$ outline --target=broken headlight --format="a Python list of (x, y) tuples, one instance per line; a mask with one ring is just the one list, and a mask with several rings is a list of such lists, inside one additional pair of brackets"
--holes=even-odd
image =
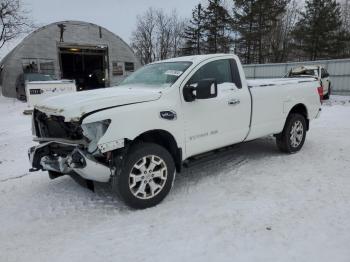
[(89, 141), (90, 142), (88, 146), (88, 153), (94, 154), (99, 152), (98, 151), (97, 144), (100, 139), (106, 132), (111, 122), (109, 119), (107, 120), (99, 121), (91, 123), (83, 124), (82, 123), (81, 127), (83, 131), (83, 134)]

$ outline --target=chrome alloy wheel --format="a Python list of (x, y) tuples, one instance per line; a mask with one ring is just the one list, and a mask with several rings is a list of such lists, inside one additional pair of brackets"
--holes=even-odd
[(154, 155), (149, 155), (142, 158), (134, 164), (131, 170), (129, 177), (129, 186), (130, 190), (134, 196), (140, 199), (149, 199), (154, 197), (161, 192), (165, 184), (167, 179), (168, 173), (167, 167), (165, 161), (159, 157)]
[(301, 143), (303, 139), (304, 131), (303, 125), (301, 121), (297, 120), (299, 121), (294, 122), (294, 124), (293, 124), (290, 132), (290, 136), (291, 146), (295, 148), (297, 148)]

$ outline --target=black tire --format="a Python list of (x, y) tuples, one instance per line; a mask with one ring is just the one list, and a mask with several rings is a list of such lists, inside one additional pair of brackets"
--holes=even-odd
[[(276, 136), (276, 144), (280, 151), (291, 154), (297, 152), (302, 148), (305, 141), (307, 129), (306, 119), (303, 115), (295, 113), (291, 113), (288, 117), (285, 124), (284, 128), (282, 132)], [(298, 140), (298, 139), (294, 140), (294, 144), (291, 138), (292, 134), (291, 135), (292, 128), (297, 124), (301, 124), (302, 128), (302, 138)], [(300, 137), (300, 132), (298, 134)]]
[[(125, 204), (136, 209), (142, 209), (154, 206), (160, 203), (167, 195), (172, 187), (175, 176), (175, 166), (174, 161), (170, 153), (160, 145), (151, 143), (140, 143), (134, 145), (129, 149), (120, 172), (117, 172), (111, 179), (112, 189)], [(151, 169), (150, 162), (146, 162), (155, 155), (157, 161), (163, 163), (159, 166), (166, 174), (166, 179), (162, 178), (150, 177), (151, 171), (145, 175), (135, 166), (137, 164)], [(160, 183), (162, 187), (157, 189), (157, 193), (153, 196), (151, 191), (150, 180)], [(131, 182), (133, 178), (131, 173), (136, 171), (140, 171), (140, 174), (136, 175), (139, 180), (142, 176), (144, 180), (136, 182)], [(131, 183), (136, 185), (133, 187), (140, 189), (142, 184), (145, 183), (142, 195), (143, 196), (137, 195), (138, 190), (135, 191), (130, 184)], [(155, 170), (157, 166), (152, 169)], [(158, 172), (159, 171), (152, 171), (153, 172)], [(135, 173), (132, 174), (135, 177)]]
[(323, 100), (329, 100), (331, 93), (331, 85), (329, 85), (328, 91), (326, 95), (323, 96)]

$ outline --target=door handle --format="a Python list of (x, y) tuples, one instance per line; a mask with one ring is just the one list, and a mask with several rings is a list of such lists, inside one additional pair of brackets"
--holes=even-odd
[(233, 99), (228, 101), (228, 105), (236, 105), (240, 104), (240, 100), (238, 99)]

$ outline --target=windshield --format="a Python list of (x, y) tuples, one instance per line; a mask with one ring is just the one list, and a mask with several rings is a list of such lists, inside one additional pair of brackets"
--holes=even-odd
[(28, 73), (30, 74), (25, 74), (24, 77), (25, 80), (30, 82), (35, 81), (50, 81), (54, 79), (49, 75), (40, 74), (34, 73)]
[(160, 86), (165, 86), (163, 87), (171, 86), (183, 73), (192, 63), (190, 62), (165, 62), (161, 63), (158, 63), (147, 65), (138, 70), (125, 79), (119, 86), (128, 85), (132, 85), (139, 84), (159, 87)]

